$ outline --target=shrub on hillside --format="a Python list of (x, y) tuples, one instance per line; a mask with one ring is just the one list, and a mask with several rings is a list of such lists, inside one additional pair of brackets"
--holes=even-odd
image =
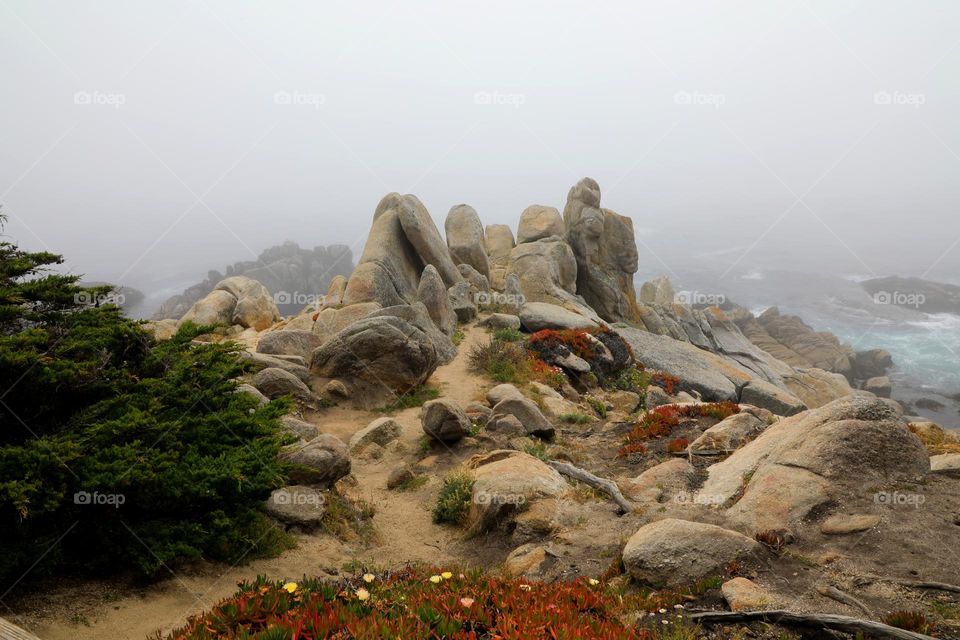
[[(626, 457), (632, 454), (646, 452), (645, 441), (667, 437), (679, 425), (684, 418), (692, 419), (706, 417), (722, 420), (741, 411), (739, 405), (729, 401), (724, 402), (683, 405), (666, 405), (647, 411), (626, 436), (623, 446), (618, 451), (618, 457)], [(685, 442), (681, 448), (680, 439), (676, 439), (675, 452), (683, 451), (690, 442)]]
[(283, 484), (286, 469), (276, 459), (282, 443), (278, 418), (290, 408), (281, 400), (262, 407), (251, 396), (234, 392), (243, 369), (231, 344), (194, 345), (190, 341), (201, 329), (186, 325), (173, 339), (159, 344), (135, 322), (124, 317), (117, 306), (100, 303), (108, 288), (86, 289), (77, 285), (78, 277), (50, 273), (50, 267), (63, 261), (52, 253), (26, 253), (10, 242), (1, 242), (0, 251), (0, 459), (0, 583), (9, 583), (29, 569), (34, 573), (59, 569), (112, 570), (134, 566), (148, 575), (181, 558), (207, 557), (229, 560), (276, 549), (286, 538), (269, 524), (258, 508), (273, 489)]

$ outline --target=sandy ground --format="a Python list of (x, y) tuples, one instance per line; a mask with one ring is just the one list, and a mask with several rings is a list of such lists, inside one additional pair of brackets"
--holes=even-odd
[[(128, 586), (114, 597), (108, 584), (95, 583), (65, 586), (46, 593), (49, 603), (18, 616), (6, 611), (6, 617), (38, 635), (43, 640), (92, 640), (143, 639), (158, 633), (165, 634), (182, 625), (186, 618), (233, 594), (238, 582), (264, 574), (277, 579), (332, 573), (354, 560), (381, 567), (401, 565), (411, 560), (438, 564), (475, 564), (479, 550), (472, 545), (462, 545), (460, 531), (432, 524), (430, 511), (444, 471), (461, 463), (470, 450), (453, 452), (439, 446), (423, 462), (437, 469), (427, 484), (412, 492), (386, 491), (386, 480), (391, 470), (404, 459), (412, 460), (420, 445), (419, 407), (392, 415), (402, 426), (401, 447), (378, 460), (354, 457), (352, 474), (357, 483), (348, 489), (349, 495), (361, 498), (375, 507), (374, 523), (378, 540), (371, 546), (345, 544), (326, 534), (298, 535), (298, 547), (275, 558), (261, 559), (236, 567), (211, 564), (182, 571), (153, 585), (133, 590)], [(487, 336), (482, 329), (468, 327), (456, 360), (437, 369), (429, 382), (442, 389), (443, 397), (450, 397), (464, 405), (482, 396), (489, 383), (467, 371), (467, 356), (471, 346)], [(335, 407), (306, 417), (320, 427), (321, 432), (334, 434), (345, 440), (380, 415), (343, 407)], [(90, 590), (104, 592), (94, 597)]]

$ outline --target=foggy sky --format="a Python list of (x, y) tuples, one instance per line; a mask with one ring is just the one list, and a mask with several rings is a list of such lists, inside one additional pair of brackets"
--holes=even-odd
[(441, 225), (449, 207), (464, 202), (475, 207), (485, 223), (515, 223), (522, 209), (537, 202), (562, 208), (568, 188), (583, 175), (600, 181), (604, 206), (634, 218), (644, 273), (664, 273), (704, 261), (722, 274), (772, 266), (865, 275), (919, 275), (951, 281), (960, 277), (960, 87), (960, 3), (823, 0), (819, 2), (313, 2), (141, 1), (91, 2), (1, 0), (0, 55), (2, 62), (0, 201), (11, 218), (5, 232), (26, 247), (65, 253), (70, 270), (98, 279), (147, 288), (173, 282), (185, 285), (287, 239), (306, 247), (345, 242), (359, 256), (376, 202), (387, 192), (415, 193)]

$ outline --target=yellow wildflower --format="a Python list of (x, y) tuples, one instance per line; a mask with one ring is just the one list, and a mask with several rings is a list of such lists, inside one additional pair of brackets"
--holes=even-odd
[(368, 574), (364, 574), (362, 578), (365, 582), (370, 583), (374, 581), (375, 577), (373, 574), (367, 573)]
[(450, 571), (446, 571), (439, 574), (445, 579), (451, 579), (453, 575)]
[(589, 584), (593, 586), (595, 586), (599, 584), (599, 580), (592, 578), (589, 579)]
[(356, 591), (357, 598), (362, 601), (369, 600), (370, 594), (365, 588), (361, 588)]
[(297, 590), (298, 586), (297, 583), (293, 582), (289, 582), (285, 584), (281, 587), (289, 593), (293, 593)]
[(432, 575), (429, 580), (433, 583), (436, 584), (440, 582), (441, 582), (442, 578), (440, 575)]

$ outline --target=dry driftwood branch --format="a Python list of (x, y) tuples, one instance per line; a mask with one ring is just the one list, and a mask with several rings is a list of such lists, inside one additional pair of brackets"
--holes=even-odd
[(863, 603), (851, 595), (844, 592), (830, 585), (823, 584), (816, 587), (817, 592), (822, 595), (836, 601), (859, 609), (868, 615), (873, 615), (872, 611)]
[(925, 581), (897, 581), (898, 584), (905, 586), (921, 589), (926, 589), (937, 590), (960, 593), (960, 586), (944, 583)]
[(618, 505), (622, 513), (629, 513), (633, 511), (635, 507), (624, 497), (617, 486), (613, 481), (601, 478), (571, 464), (552, 460), (547, 463), (560, 473), (604, 492)]
[(870, 637), (887, 638), (898, 640), (935, 640), (932, 636), (909, 631), (877, 622), (832, 614), (806, 614), (780, 610), (768, 611), (724, 612), (704, 612), (692, 614), (689, 618), (693, 622), (714, 623), (727, 623), (761, 621), (780, 625), (833, 630), (852, 634), (861, 633)]

